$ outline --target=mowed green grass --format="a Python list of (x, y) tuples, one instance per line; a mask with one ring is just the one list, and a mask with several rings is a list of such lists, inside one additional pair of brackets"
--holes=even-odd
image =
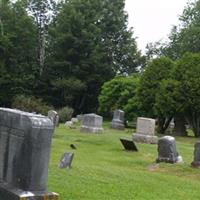
[[(195, 138), (176, 138), (178, 151), (182, 156), (184, 160), (184, 164), (170, 164), (162, 163), (158, 166), (155, 165), (155, 160), (157, 157), (157, 145), (137, 144), (139, 152), (130, 152), (124, 151), (119, 139), (120, 137), (131, 138), (133, 130), (118, 131), (109, 129), (107, 124), (105, 124), (105, 130), (103, 134), (95, 134), (79, 133), (79, 127), (76, 129), (67, 128), (62, 125), (56, 129), (52, 144), (48, 186), (49, 190), (60, 194), (60, 200), (150, 200), (189, 200), (200, 199), (200, 169), (193, 169), (190, 165), (193, 159), (193, 154)], [(61, 155), (65, 152), (74, 152), (75, 154), (71, 169), (59, 169), (58, 165)], [(72, 150), (69, 144), (75, 144), (78, 150)]]

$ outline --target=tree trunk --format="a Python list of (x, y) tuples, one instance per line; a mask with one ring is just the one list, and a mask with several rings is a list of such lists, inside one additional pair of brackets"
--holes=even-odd
[(175, 115), (174, 121), (175, 125), (174, 130), (174, 135), (179, 136), (187, 136), (187, 133), (185, 124), (185, 120), (184, 116), (180, 115), (176, 116)]

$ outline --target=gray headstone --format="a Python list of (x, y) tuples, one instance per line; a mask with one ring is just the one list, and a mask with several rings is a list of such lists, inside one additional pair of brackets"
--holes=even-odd
[(164, 136), (158, 140), (158, 157), (156, 161), (157, 162), (175, 163), (179, 163), (182, 162), (182, 157), (180, 156), (179, 155), (176, 149), (176, 142), (174, 137), (168, 136)]
[(125, 150), (132, 151), (138, 151), (138, 150), (135, 144), (132, 140), (121, 138), (120, 139), (120, 140), (125, 149)]
[[(39, 195), (36, 191), (40, 191), (40, 196), (44, 195), (46, 191), (47, 180), (48, 176), (48, 168), (52, 135), (53, 135), (54, 126), (51, 120), (47, 117), (43, 116), (11, 109), (4, 108), (0, 108), (0, 197), (6, 196), (6, 200), (14, 199), (7, 195), (8, 192), (13, 198), (13, 194), (17, 198), (22, 197), (25, 191), (30, 193), (34, 192), (33, 200)], [(5, 200), (2, 197), (1, 200)]]
[(102, 126), (103, 118), (101, 116), (94, 114), (85, 114), (83, 117), (82, 123), (80, 131), (82, 132), (101, 133), (102, 133), (103, 129)]
[(190, 164), (194, 167), (198, 167), (199, 169), (200, 165), (200, 141), (197, 141), (194, 146), (194, 159), (192, 163)]
[(77, 115), (76, 118), (80, 121), (82, 121), (83, 117), (83, 114), (79, 114), (81, 115)]
[(115, 110), (113, 116), (113, 118), (111, 124), (111, 128), (121, 130), (125, 129), (124, 128), (124, 111), (120, 110)]
[(74, 153), (64, 153), (62, 156), (60, 161), (59, 168), (63, 169), (66, 168), (71, 168), (71, 164), (74, 156)]
[(142, 143), (157, 144), (157, 136), (153, 135), (155, 134), (155, 120), (150, 118), (146, 118), (140, 117), (138, 118), (137, 119), (137, 125), (136, 132), (137, 133), (133, 134), (133, 141)]
[(51, 111), (48, 111), (48, 116), (52, 121), (54, 125), (54, 126), (58, 127), (59, 125), (59, 116), (57, 112), (53, 110), (49, 110)]

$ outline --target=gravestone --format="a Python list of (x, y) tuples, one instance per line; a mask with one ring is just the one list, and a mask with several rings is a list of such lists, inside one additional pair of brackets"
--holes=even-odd
[(176, 149), (176, 142), (174, 137), (168, 136), (164, 136), (158, 140), (158, 157), (156, 161), (157, 162), (161, 162), (172, 163), (181, 163), (182, 161), (182, 157), (180, 156), (179, 155)]
[(137, 123), (136, 132), (137, 133), (133, 134), (133, 141), (143, 143), (153, 144), (157, 144), (157, 136), (153, 135), (155, 134), (155, 120), (150, 118), (144, 118), (141, 117), (137, 118)]
[(76, 118), (72, 118), (71, 121), (74, 123), (78, 123), (80, 121)]
[(52, 121), (54, 125), (54, 126), (58, 127), (59, 125), (59, 116), (57, 112), (53, 110), (49, 110), (51, 111), (48, 111), (48, 116)]
[(124, 111), (120, 110), (115, 110), (113, 116), (113, 118), (111, 124), (111, 128), (120, 130), (124, 130)]
[(83, 114), (79, 114), (81, 115), (77, 115), (76, 118), (81, 122), (83, 118)]
[(30, 200), (43, 200), (45, 197), (51, 199), (58, 199), (58, 195), (56, 193), (48, 192), (47, 191), (48, 166), (49, 162), (51, 143), (51, 141), (54, 129), (54, 126), (52, 122), (48, 117), (6, 108), (0, 108), (0, 200)]
[(71, 168), (71, 164), (74, 156), (74, 153), (64, 153), (62, 156), (60, 161), (59, 168), (63, 169), (66, 168)]
[(199, 168), (200, 166), (200, 141), (198, 141), (195, 143), (194, 150), (194, 159), (192, 163), (190, 164), (194, 167), (195, 167)]
[(83, 117), (82, 123), (80, 131), (83, 132), (85, 132), (90, 133), (88, 132), (95, 133), (102, 133), (103, 131), (102, 125), (103, 119), (101, 116), (94, 114), (85, 114)]
[(132, 151), (138, 151), (138, 150), (134, 142), (131, 140), (123, 138), (120, 138), (120, 140), (125, 149), (125, 150)]

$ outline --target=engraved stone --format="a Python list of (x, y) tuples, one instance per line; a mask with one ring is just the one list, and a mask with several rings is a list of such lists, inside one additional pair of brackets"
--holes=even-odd
[(59, 125), (59, 116), (57, 112), (53, 110), (49, 110), (51, 111), (48, 111), (48, 116), (52, 121), (54, 125), (54, 126), (58, 127)]
[(111, 123), (111, 128), (120, 130), (124, 130), (124, 111), (120, 110), (115, 110), (114, 112), (113, 119)]
[(48, 173), (48, 168), (50, 152), (51, 140), (54, 128), (52, 121), (47, 117), (43, 116), (11, 109), (4, 108), (0, 108), (0, 194), (1, 200), (7, 200), (20, 199), (26, 193), (27, 199), (29, 193), (34, 194), (34, 196), (31, 196), (33, 200), (37, 199), (38, 200), (43, 199), (44, 195), (53, 195), (58, 197), (58, 195), (54, 193), (47, 193), (46, 188)]
[(103, 129), (102, 126), (103, 118), (101, 116), (94, 114), (85, 114), (83, 117), (82, 123), (80, 131), (83, 132), (99, 133), (102, 133)]
[(155, 144), (157, 144), (157, 136), (153, 135), (155, 134), (155, 120), (150, 118), (144, 118), (141, 117), (137, 118), (137, 125), (136, 132), (137, 133), (133, 134), (133, 141), (144, 143)]
[(64, 153), (62, 156), (60, 161), (59, 168), (63, 169), (66, 168), (71, 168), (71, 164), (74, 156), (74, 153)]
[(183, 162), (182, 159), (181, 155), (180, 157), (176, 149), (176, 142), (174, 137), (168, 136), (164, 136), (158, 140), (158, 157), (156, 161), (157, 162), (161, 162), (172, 163), (178, 163)]
[(125, 149), (125, 150), (132, 151), (138, 151), (138, 150), (134, 142), (131, 140), (123, 138), (120, 138), (120, 140)]
[(200, 166), (200, 141), (197, 141), (194, 146), (194, 159), (192, 163), (190, 164), (194, 167), (196, 167), (199, 168)]

